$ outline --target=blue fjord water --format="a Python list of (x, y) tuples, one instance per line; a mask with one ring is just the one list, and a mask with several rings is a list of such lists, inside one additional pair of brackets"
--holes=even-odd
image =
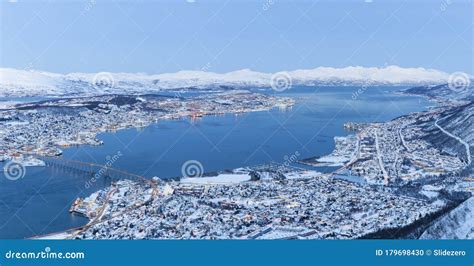
[[(65, 149), (63, 158), (103, 164), (115, 156), (113, 167), (150, 178), (154, 176), (165, 178), (180, 176), (183, 163), (189, 160), (197, 160), (202, 164), (205, 172), (209, 172), (272, 162), (284, 162), (287, 158), (301, 159), (330, 153), (334, 147), (333, 137), (351, 133), (344, 130), (343, 124), (347, 122), (367, 122), (386, 121), (408, 113), (426, 109), (433, 104), (419, 97), (396, 94), (402, 87), (372, 87), (362, 91), (360, 87), (296, 87), (282, 93), (263, 91), (265, 93), (291, 97), (297, 101), (294, 107), (285, 110), (275, 109), (269, 111), (253, 112), (236, 115), (208, 116), (201, 119), (192, 121), (188, 119), (164, 121), (141, 129), (127, 129), (112, 133), (104, 133), (97, 136), (106, 143), (101, 146), (82, 146)], [(87, 220), (69, 213), (68, 209), (76, 198), (85, 196), (109, 184), (108, 180), (100, 179), (87, 189), (85, 184), (91, 177), (47, 167), (29, 167), (24, 178), (14, 181), (7, 180), (0, 172), (0, 238), (22, 238), (59, 231), (84, 224)]]

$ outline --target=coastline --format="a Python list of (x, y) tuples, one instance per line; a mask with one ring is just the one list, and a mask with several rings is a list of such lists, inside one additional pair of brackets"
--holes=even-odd
[[(438, 217), (445, 213), (445, 210), (457, 207), (453, 205), (447, 205), (449, 206), (444, 208), (446, 209), (443, 209), (438, 213), (433, 214), (433, 216), (430, 215), (429, 217), (433, 217), (435, 216)], [(383, 232), (387, 230), (390, 231), (389, 229), (383, 229), (376, 232), (368, 233), (367, 232), (367, 236), (373, 235), (374, 237), (380, 234), (384, 234)], [(416, 220), (411, 224), (405, 225), (406, 228), (412, 228), (414, 224), (415, 225), (420, 223), (418, 222), (420, 221)], [(335, 173), (340, 171), (340, 170), (345, 168), (347, 166), (342, 166), (341, 168), (337, 170), (330, 174), (331, 175), (335, 174)], [(405, 116), (400, 116), (402, 117), (395, 118), (394, 120), (403, 118)], [(304, 161), (305, 159), (298, 161), (298, 163), (303, 163), (299, 161)], [(428, 219), (427, 217), (425, 220)], [(408, 116), (407, 114), (406, 116)], [(60, 232), (59, 234), (61, 234)]]
[[(400, 116), (403, 117), (408, 115), (402, 115), (404, 116)], [(338, 171), (340, 170), (340, 168), (337, 170), (335, 171)], [(394, 118), (397, 119), (401, 117), (396, 117), (398, 118)], [(419, 96), (418, 95), (418, 97), (419, 97)]]

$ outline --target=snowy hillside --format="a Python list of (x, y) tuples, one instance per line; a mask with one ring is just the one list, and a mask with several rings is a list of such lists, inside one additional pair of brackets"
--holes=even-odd
[(378, 85), (382, 84), (399, 85), (420, 85), (445, 83), (449, 79), (449, 74), (436, 70), (420, 68), (403, 68), (396, 66), (390, 66), (383, 68), (372, 68), (358, 67), (334, 68), (323, 67), (307, 70), (298, 70), (281, 73), (267, 73), (257, 72), (246, 69), (222, 74), (218, 73), (199, 71), (182, 71), (174, 73), (157, 74), (151, 75), (140, 73), (79, 73), (61, 74), (37, 71), (20, 70), (7, 68), (0, 68), (0, 96), (66, 95), (75, 94), (128, 93), (140, 93), (179, 88), (193, 88), (197, 89), (223, 86), (240, 87), (250, 86), (261, 87), (269, 87), (276, 82), (288, 83), (294, 85)]
[(405, 93), (412, 94), (427, 96), (431, 98), (453, 101), (466, 100), (470, 101), (474, 100), (474, 82), (470, 81), (469, 82), (471, 85), (459, 90), (451, 88), (448, 84), (444, 84), (433, 86), (420, 86), (411, 88), (406, 90)]
[(426, 135), (424, 139), (436, 146), (443, 151), (452, 154), (457, 154), (464, 161), (468, 164), (464, 172), (469, 175), (474, 174), (474, 158), (473, 154), (474, 148), (474, 121), (473, 117), (474, 113), (474, 102), (463, 105), (449, 108), (441, 113), (440, 118), (435, 121), (427, 121), (425, 127)]
[(463, 203), (429, 227), (421, 236), (420, 239), (474, 239), (474, 197), (471, 197)]

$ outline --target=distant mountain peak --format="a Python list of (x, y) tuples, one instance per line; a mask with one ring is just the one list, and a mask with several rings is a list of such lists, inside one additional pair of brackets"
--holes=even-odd
[[(123, 93), (137, 93), (189, 87), (198, 88), (204, 88), (224, 85), (237, 88), (249, 86), (262, 87), (270, 87), (274, 76), (282, 72), (268, 73), (254, 71), (247, 68), (226, 73), (219, 73), (197, 70), (185, 70), (173, 73), (154, 74), (136, 73), (76, 73), (62, 74), (32, 70), (21, 70), (9, 68), (0, 68), (0, 95), (20, 96), (25, 95), (57, 95), (97, 93), (97, 89), (94, 83), (99, 80), (101, 85), (110, 83), (110, 87), (106, 92)], [(446, 83), (450, 77), (448, 73), (433, 69), (417, 68), (404, 68), (393, 65), (383, 67), (373, 67), (351, 66), (342, 68), (326, 67), (288, 71), (283, 71), (285, 76), (291, 80), (293, 85), (369, 85), (432, 85)]]

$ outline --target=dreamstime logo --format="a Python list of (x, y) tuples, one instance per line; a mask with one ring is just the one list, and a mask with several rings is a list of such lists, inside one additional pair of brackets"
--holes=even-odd
[(365, 84), (363, 85), (356, 91), (352, 93), (352, 100), (355, 101), (363, 94), (365, 93), (368, 88), (369, 87)]
[(470, 85), (470, 80), (469, 76), (465, 73), (461, 72), (455, 72), (449, 76), (448, 85), (450, 89), (457, 92), (461, 92), (467, 90)]
[(182, 166), (181, 171), (182, 175), (184, 178), (188, 178), (201, 177), (204, 171), (203, 165), (198, 161), (196, 160), (188, 160), (190, 161), (186, 161)]
[(443, 0), (440, 6), (440, 10), (443, 12), (447, 10), (448, 8), (452, 3), (452, 1), (450, 0)]
[(115, 82), (114, 78), (111, 73), (105, 72), (102, 72), (98, 73), (93, 77), (92, 84), (96, 89), (103, 89), (112, 88), (115, 86)]
[(295, 163), (298, 159), (301, 154), (300, 155), (299, 151), (296, 151), (292, 154), (283, 156), (284, 162), (282, 163), (282, 167), (284, 168), (277, 168), (277, 170), (276, 172), (280, 175), (285, 175), (287, 169), (291, 167), (291, 164)]
[(4, 258), (8, 260), (34, 260), (38, 259), (40, 260), (49, 259), (47, 260), (54, 259), (64, 259), (68, 260), (79, 259), (85, 259), (85, 252), (59, 252), (53, 251), (49, 246), (44, 248), (44, 250), (34, 251), (18, 251), (10, 250), (5, 253)]
[(108, 173), (109, 169), (111, 169), (114, 163), (123, 156), (122, 152), (119, 150), (116, 154), (112, 155), (108, 155), (105, 157), (106, 161), (105, 166), (101, 167), (99, 171), (94, 174), (90, 180), (86, 181), (85, 186), (86, 189), (89, 189), (98, 180), (104, 176)]
[(275, 1), (273, 0), (267, 0), (263, 3), (262, 8), (263, 11), (267, 11), (271, 8), (270, 7), (274, 5)]
[(180, 91), (175, 91), (174, 94), (174, 98), (182, 98), (182, 95)]
[(85, 15), (84, 14), (91, 11), (92, 9), (96, 4), (96, 0), (91, 0), (87, 1), (81, 14), (81, 15)]
[(292, 84), (292, 80), (290, 75), (286, 72), (279, 72), (272, 75), (271, 80), (271, 86), (273, 90), (280, 92), (284, 91), (291, 88)]
[(210, 70), (211, 66), (212, 66), (210, 62), (207, 63), (200, 68), (199, 70), (204, 72), (208, 72)]
[(26, 169), (24, 165), (20, 163), (12, 161), (10, 161), (6, 163), (4, 167), (4, 173), (6, 178), (13, 181), (17, 180), (24, 177), (26, 173)]
[[(355, 101), (367, 91), (370, 86), (371, 86), (370, 81), (374, 79), (373, 75), (372, 75), (368, 77), (367, 78), (365, 82), (361, 84), (361, 87), (356, 90), (358, 91), (353, 92), (352, 95), (352, 100)], [(389, 64), (385, 63), (386, 66)]]
[(296, 162), (298, 158), (300, 155), (299, 151), (294, 151), (296, 152), (292, 154), (288, 156), (289, 155), (286, 155), (283, 157), (284, 161), (283, 165), (287, 167), (289, 167), (292, 163)]

